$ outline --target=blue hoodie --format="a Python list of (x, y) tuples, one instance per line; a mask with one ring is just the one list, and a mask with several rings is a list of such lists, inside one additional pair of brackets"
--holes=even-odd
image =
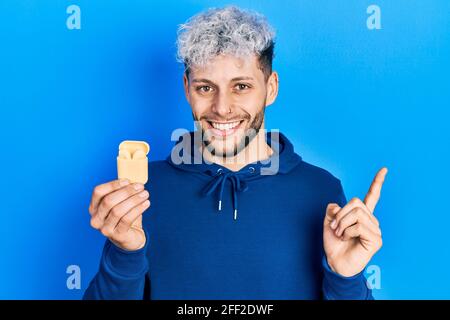
[[(190, 152), (185, 139), (180, 139), (175, 147), (182, 146), (180, 155), (192, 160), (181, 163), (172, 155), (164, 161), (149, 162), (149, 180), (145, 188), (150, 191), (151, 207), (143, 214), (143, 224), (147, 239), (145, 247), (136, 251), (124, 251), (106, 239), (98, 271), (84, 294), (84, 299), (373, 299), (371, 290), (367, 288), (363, 272), (351, 277), (344, 277), (332, 271), (328, 265), (323, 249), (323, 221), (327, 204), (333, 201), (341, 206), (347, 203), (340, 181), (328, 172), (305, 162), (294, 150), (292, 145), (282, 133), (267, 133), (267, 141), (274, 151), (269, 162), (250, 163), (235, 173), (218, 164), (196, 163), (196, 153)], [(270, 168), (277, 160), (278, 168)]]

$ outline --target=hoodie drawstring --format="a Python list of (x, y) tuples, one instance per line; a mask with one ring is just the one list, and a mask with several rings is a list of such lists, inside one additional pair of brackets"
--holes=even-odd
[[(238, 208), (238, 192), (245, 192), (248, 188), (247, 183), (240, 177), (248, 176), (248, 172), (244, 171), (244, 172), (239, 171), (237, 172), (229, 172), (223, 173), (223, 170), (219, 168), (216, 173), (211, 180), (206, 186), (203, 191), (203, 195), (207, 196), (211, 195), (220, 185), (219, 194), (218, 211), (221, 211), (222, 207), (222, 198), (226, 181), (229, 179), (231, 183), (232, 189), (233, 206), (234, 214), (234, 220), (238, 219), (237, 218)], [(249, 168), (250, 173), (252, 173), (256, 170), (252, 167)]]

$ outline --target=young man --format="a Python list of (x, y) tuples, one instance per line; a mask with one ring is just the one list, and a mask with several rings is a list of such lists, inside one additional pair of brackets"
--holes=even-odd
[[(274, 132), (266, 134), (264, 128), (264, 109), (276, 100), (278, 89), (278, 74), (272, 70), (274, 33), (264, 18), (257, 14), (232, 7), (211, 9), (192, 18), (180, 28), (178, 38), (178, 53), (186, 68), (184, 79), (185, 92), (198, 130), (181, 136), (167, 160), (149, 163), (149, 182), (145, 185), (116, 180), (97, 186), (94, 190), (89, 208), (92, 226), (107, 237), (98, 272), (85, 292), (84, 299), (372, 299), (372, 292), (366, 285), (363, 270), (382, 243), (378, 221), (373, 214), (387, 170), (383, 168), (378, 172), (364, 201), (355, 198), (347, 203), (340, 181), (328, 172), (303, 161), (284, 134)], [(151, 210), (143, 214), (150, 206), (149, 194), (152, 198)]]

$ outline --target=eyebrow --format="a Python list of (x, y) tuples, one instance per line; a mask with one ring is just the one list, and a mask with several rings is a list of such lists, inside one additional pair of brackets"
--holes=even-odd
[[(199, 78), (201, 79), (194, 79), (193, 78), (192, 83), (199, 83), (197, 82), (208, 83), (214, 85), (216, 84), (210, 80), (203, 78)], [(231, 78), (231, 82), (246, 80), (255, 80), (251, 77), (246, 76), (242, 76), (240, 77), (236, 77), (232, 79)]]
[(251, 77), (245, 76), (241, 76), (243, 77), (236, 77), (231, 80), (232, 82), (235, 81), (249, 80), (253, 80), (253, 78)]

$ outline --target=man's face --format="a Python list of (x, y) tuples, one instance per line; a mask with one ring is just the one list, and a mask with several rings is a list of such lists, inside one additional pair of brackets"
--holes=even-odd
[(278, 82), (276, 73), (272, 73), (267, 82), (259, 64), (257, 57), (253, 56), (241, 59), (228, 55), (219, 55), (213, 59), (203, 68), (191, 68), (188, 79), (184, 75), (184, 81), (186, 96), (191, 106), (194, 119), (202, 131), (204, 144), (213, 155), (224, 157), (233, 157), (243, 150), (263, 127), (265, 107), (273, 102), (276, 96)]

